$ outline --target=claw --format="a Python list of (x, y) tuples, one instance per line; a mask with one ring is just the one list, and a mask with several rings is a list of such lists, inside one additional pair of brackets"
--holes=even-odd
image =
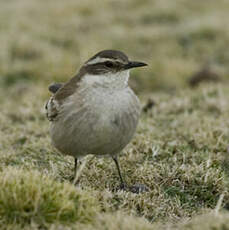
[(136, 184), (134, 185), (129, 187), (129, 190), (130, 192), (138, 194), (141, 193), (149, 192), (149, 189), (146, 185), (142, 184)]
[(137, 194), (148, 192), (149, 192), (149, 188), (146, 185), (142, 184), (136, 184), (132, 186), (128, 186), (125, 184), (121, 184), (120, 186), (113, 190), (113, 192), (116, 192), (122, 190), (120, 191), (131, 192)]

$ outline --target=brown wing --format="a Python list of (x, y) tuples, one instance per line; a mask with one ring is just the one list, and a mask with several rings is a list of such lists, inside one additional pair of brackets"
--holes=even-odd
[[(53, 84), (49, 87), (49, 90), (54, 94), (49, 100), (46, 104), (46, 106), (45, 106), (47, 118), (51, 121), (58, 119), (58, 115), (64, 100), (68, 97), (75, 93), (78, 87), (78, 83), (79, 83), (83, 75), (83, 73), (81, 70), (80, 73), (75, 76), (66, 83), (64, 84), (57, 83)], [(50, 88), (51, 86), (51, 90)]]

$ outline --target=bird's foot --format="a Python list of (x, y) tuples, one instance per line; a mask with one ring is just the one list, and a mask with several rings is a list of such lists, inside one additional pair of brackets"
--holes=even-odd
[(130, 192), (137, 194), (144, 193), (149, 191), (149, 189), (146, 185), (142, 184), (136, 184), (132, 186), (128, 186), (127, 184), (122, 184), (113, 191), (121, 191), (119, 190), (123, 191)]
[(136, 184), (132, 186), (129, 186), (129, 191), (133, 193), (139, 194), (142, 193), (149, 192), (149, 189), (146, 185), (142, 184)]
[(128, 191), (128, 185), (123, 183), (124, 184), (120, 184), (120, 187), (119, 185), (118, 190)]
[(112, 192), (123, 191), (124, 191), (128, 192), (129, 190), (129, 186), (128, 188), (127, 184), (120, 184), (119, 186), (112, 189)]

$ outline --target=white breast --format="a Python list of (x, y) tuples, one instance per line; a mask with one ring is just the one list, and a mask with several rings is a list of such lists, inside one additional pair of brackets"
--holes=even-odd
[(52, 123), (51, 134), (54, 145), (63, 153), (79, 157), (78, 156), (89, 154), (97, 154), (101, 155), (106, 154), (115, 154), (121, 151), (130, 141), (135, 131), (137, 125), (140, 112), (140, 108), (138, 99), (129, 87), (111, 90), (108, 86), (101, 85), (101, 79), (98, 80), (96, 76), (92, 78), (88, 76), (77, 92), (68, 99), (71, 103), (67, 101), (62, 112), (62, 119), (60, 119), (56, 122)]

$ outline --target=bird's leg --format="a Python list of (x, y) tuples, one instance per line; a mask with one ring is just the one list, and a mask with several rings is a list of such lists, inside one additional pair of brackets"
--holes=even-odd
[(118, 161), (118, 157), (116, 156), (114, 156), (112, 157), (114, 161), (117, 168), (120, 179), (121, 185), (120, 183), (120, 188), (125, 190), (126, 188), (126, 184), (124, 182), (123, 178), (121, 174), (121, 172)]
[(116, 165), (120, 179), (121, 182), (120, 189), (127, 191), (129, 191), (133, 193), (139, 194), (140, 193), (148, 192), (149, 191), (148, 187), (143, 184), (136, 184), (132, 186), (127, 186), (122, 177), (121, 172), (119, 165), (117, 156), (113, 156), (115, 157), (112, 157)]
[(76, 178), (77, 172), (78, 159), (76, 158), (74, 158), (75, 163), (74, 168), (74, 178)]
[(74, 168), (73, 182), (73, 183), (75, 186), (78, 182), (77, 173), (78, 169), (77, 171), (78, 167), (77, 168), (78, 164), (78, 159), (76, 158), (74, 158), (74, 165), (75, 163)]
[(77, 171), (78, 167), (78, 159), (76, 158), (74, 158), (74, 173), (70, 176), (69, 180), (74, 184), (75, 184), (75, 178), (77, 177), (77, 173), (78, 169)]
[[(82, 172), (82, 171), (84, 168), (87, 162), (87, 160), (85, 160), (82, 162), (76, 158), (75, 159), (75, 164), (74, 173), (74, 177), (73, 184), (75, 185), (79, 183), (80, 176)], [(78, 162), (80, 165), (79, 169), (78, 167)]]

